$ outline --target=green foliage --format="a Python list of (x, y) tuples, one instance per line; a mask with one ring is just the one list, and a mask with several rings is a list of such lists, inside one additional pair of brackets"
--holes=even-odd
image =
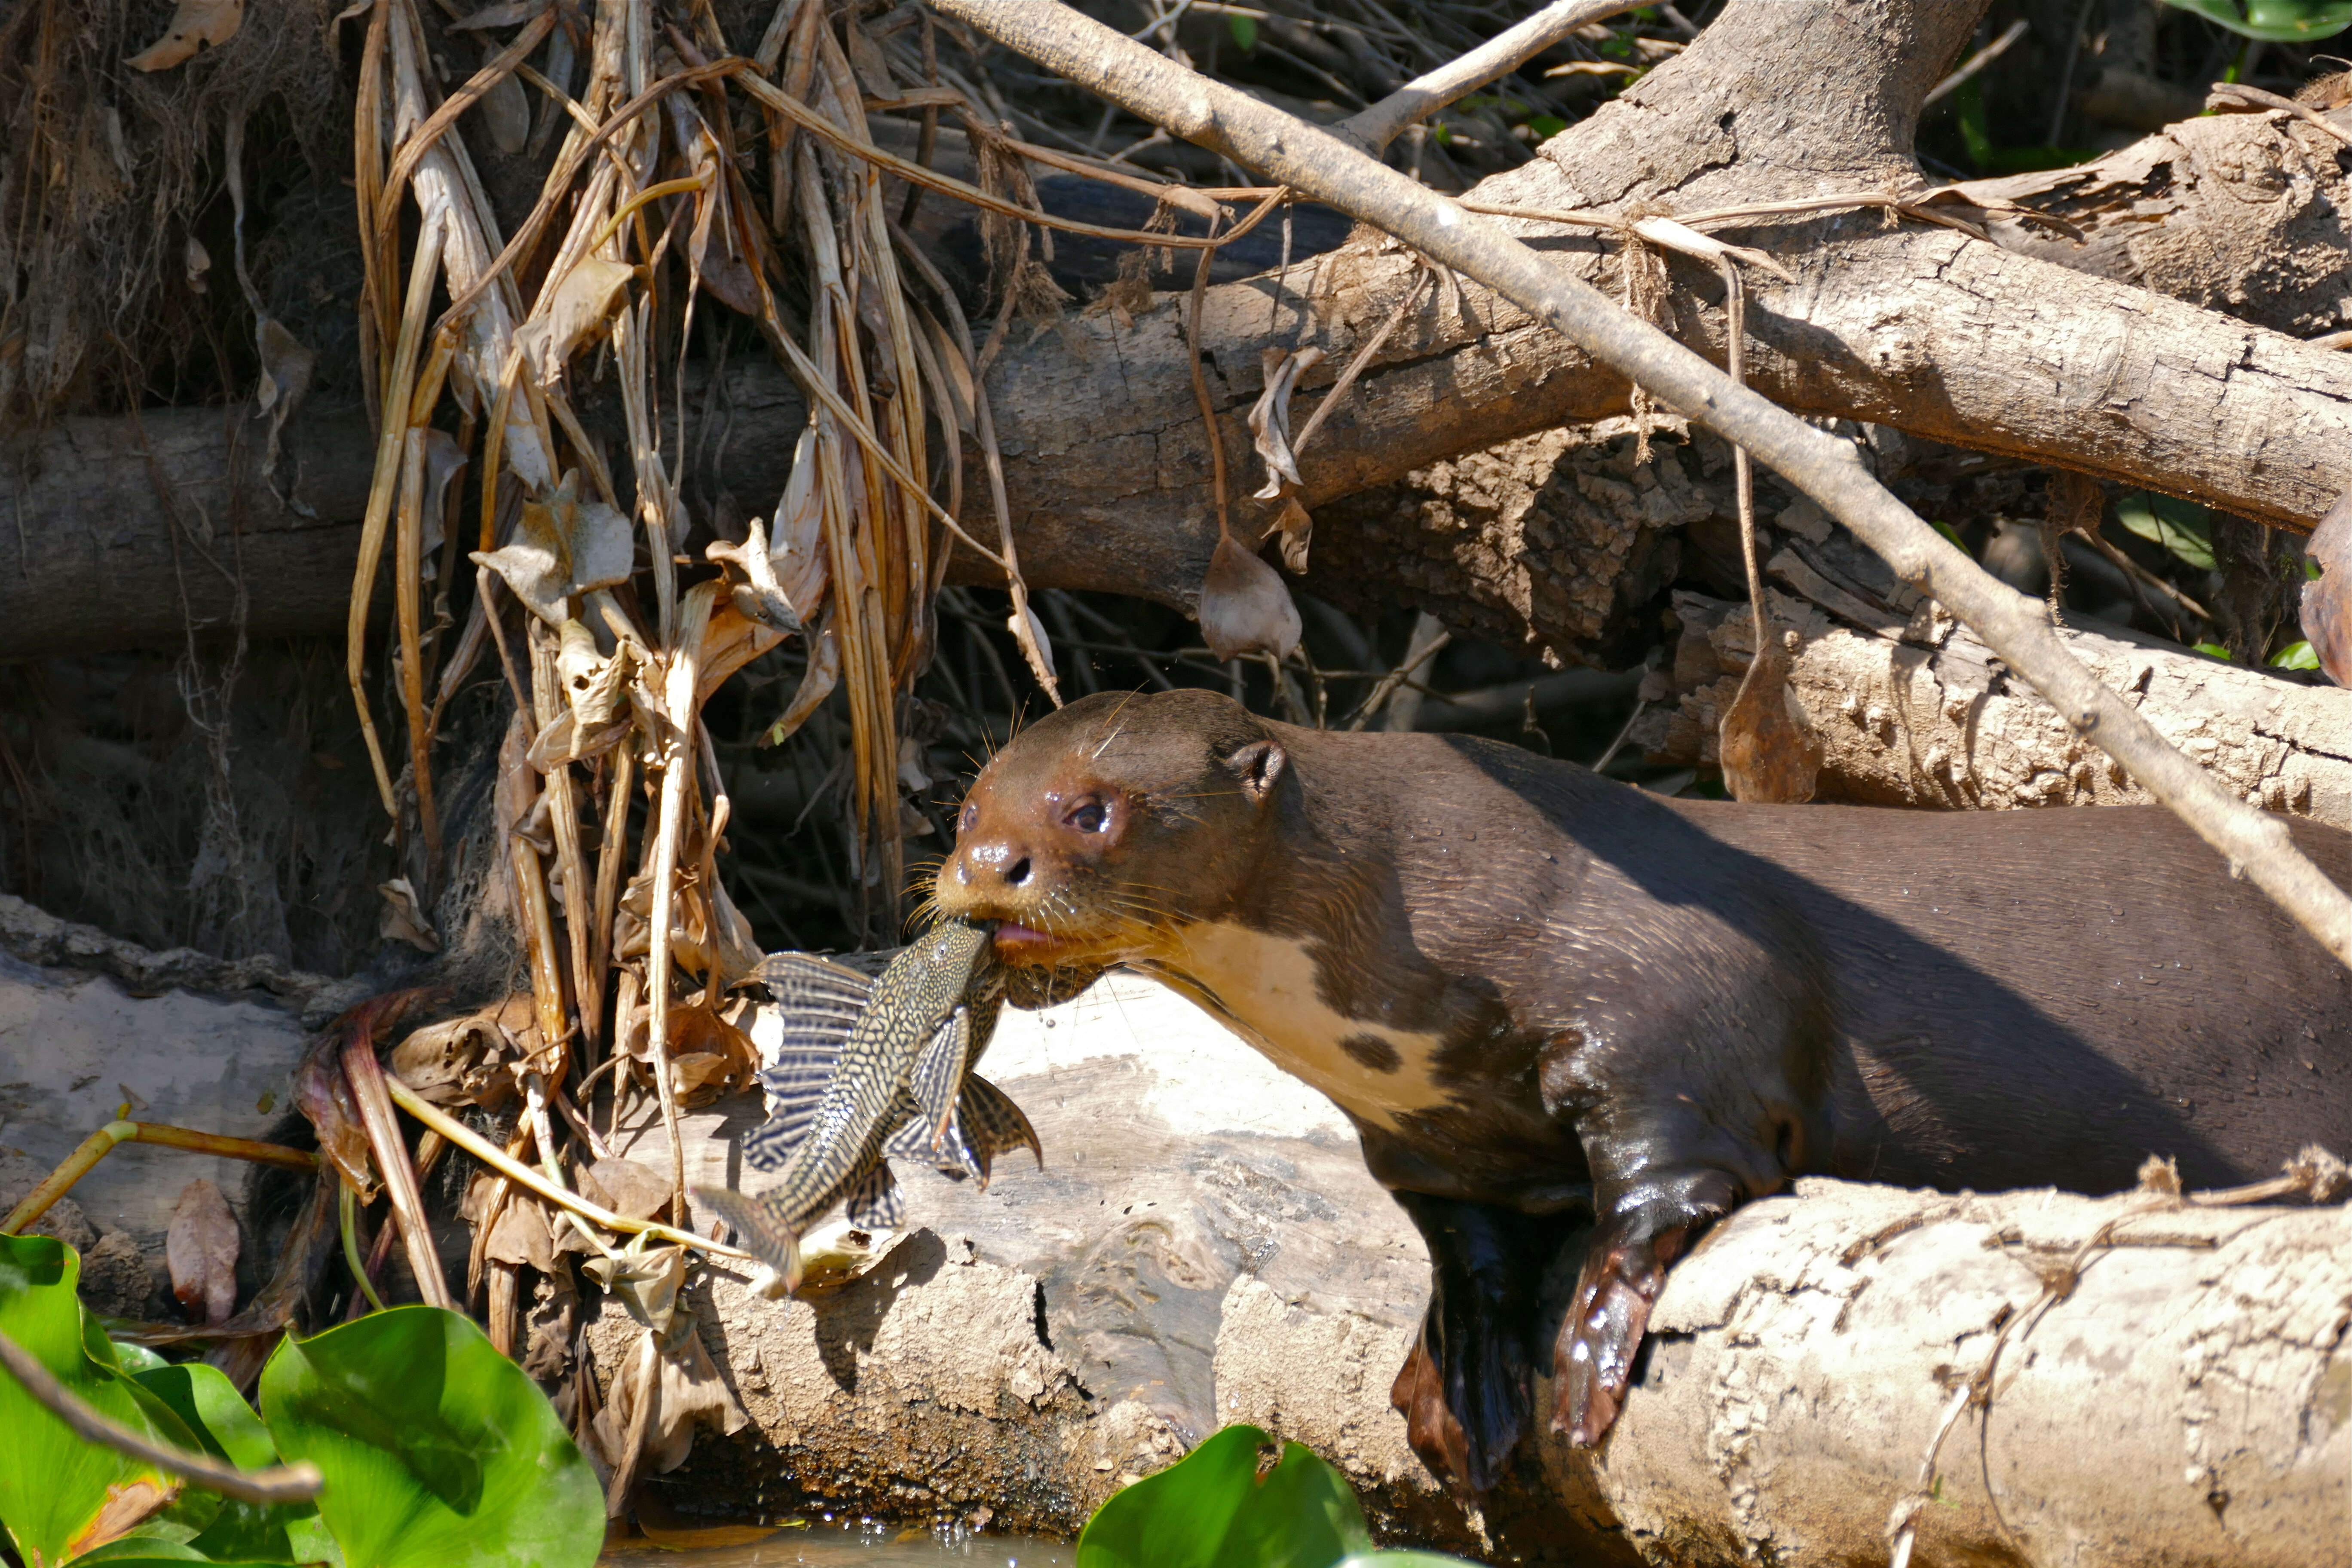
[(2352, 25), (2352, 0), (2166, 0), (2168, 5), (2200, 15), (2225, 28), (2249, 37), (2285, 42), (2314, 41), (2334, 36)]
[(593, 1471), (537, 1386), (467, 1319), (439, 1309), (411, 1305), (373, 1314), (306, 1341), (283, 1343), (261, 1374), (263, 1417), (285, 1458), (310, 1459), (327, 1478), (318, 1510), (352, 1568), (591, 1568), (603, 1541), (603, 1500)]
[(261, 1376), (265, 1415), (258, 1415), (216, 1368), (166, 1363), (151, 1352), (110, 1344), (76, 1298), (79, 1258), (53, 1238), (0, 1237), (0, 1326), (85, 1403), (150, 1439), (254, 1471), (308, 1458), (326, 1479), (318, 1507), (236, 1503), (191, 1485), (122, 1538), (77, 1555), (110, 1498), (139, 1487), (167, 1493), (176, 1483), (149, 1466), (83, 1440), (0, 1373), (0, 1517), (27, 1567), (208, 1563), (215, 1565), (316, 1563), (353, 1568), (591, 1568), (604, 1538), (604, 1501), (593, 1471), (535, 1384), (462, 1315), (420, 1305), (372, 1315), (307, 1341), (282, 1342)]
[(2271, 667), (2290, 669), (2316, 669), (2320, 668), (2317, 656), (2307, 640), (2298, 640), (2283, 648), (2269, 660)]
[(1238, 47), (1245, 53), (1255, 49), (1258, 36), (1258, 24), (1254, 16), (1230, 12), (1227, 16), (1229, 33)]
[[(0, 1373), (0, 1426), (8, 1454), (0, 1467), (0, 1516), (19, 1555), (28, 1565), (62, 1563), (86, 1542), (112, 1495), (129, 1496), (136, 1488), (167, 1492), (175, 1483), (151, 1466), (85, 1442), (28, 1394), (16, 1380)], [(0, 1331), (5, 1331), (84, 1403), (151, 1440), (194, 1446), (190, 1432), (163, 1404), (121, 1371), (111, 1345), (84, 1313), (78, 1300), (79, 1258), (72, 1248), (51, 1237), (0, 1236)]]
[(2232, 661), (2232, 655), (2225, 646), (2215, 642), (2206, 641), (2193, 645), (2194, 651), (2225, 662)]
[(2211, 571), (2215, 566), (2210, 534), (2210, 513), (2201, 505), (2162, 495), (2137, 491), (2119, 500), (2116, 508), (2117, 520), (2133, 534), (2160, 544), (2183, 563), (2198, 570)]
[(1077, 1568), (1375, 1568), (1456, 1563), (1463, 1560), (1431, 1552), (1374, 1551), (1354, 1489), (1339, 1471), (1299, 1444), (1284, 1445), (1278, 1462), (1261, 1478), (1260, 1454), (1273, 1440), (1255, 1426), (1238, 1425), (1219, 1431), (1176, 1465), (1132, 1485), (1108, 1500), (1088, 1522), (1076, 1547)]

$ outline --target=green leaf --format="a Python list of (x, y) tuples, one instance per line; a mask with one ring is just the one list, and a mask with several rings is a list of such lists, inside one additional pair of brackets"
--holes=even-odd
[(2352, 24), (2352, 0), (2168, 0), (2168, 4), (2203, 16), (2227, 29), (2249, 37), (2285, 42), (2312, 41), (2332, 37)]
[(112, 1352), (117, 1366), (121, 1371), (133, 1375), (171, 1365), (169, 1361), (150, 1347), (124, 1341), (112, 1341)]
[(2214, 570), (2209, 514), (2203, 506), (2166, 496), (2137, 491), (2119, 500), (2116, 508), (2117, 518), (2131, 533), (2160, 544), (2183, 563), (2200, 570)]
[[(281, 1462), (276, 1446), (262, 1423), (233, 1384), (218, 1369), (201, 1363), (165, 1366), (138, 1374), (138, 1383), (160, 1398), (190, 1427), (205, 1450), (244, 1470), (266, 1469)], [(286, 1533), (289, 1523), (316, 1511), (311, 1506), (270, 1506), (222, 1499), (219, 1510), (189, 1544), (209, 1559), (291, 1563), (299, 1561)]]
[(1245, 52), (1253, 50), (1256, 45), (1258, 35), (1258, 25), (1255, 17), (1236, 13), (1228, 13), (1228, 31), (1239, 48)]
[(2271, 667), (2290, 669), (2316, 669), (2320, 668), (2316, 654), (2307, 640), (2299, 640), (2289, 645), (2268, 660)]
[(2227, 662), (2232, 659), (2231, 652), (2223, 645), (2209, 641), (2193, 644), (2193, 651)]
[(1538, 114), (1530, 116), (1526, 122), (1532, 133), (1540, 141), (1546, 141), (1559, 134), (1567, 129), (1567, 121), (1557, 116)]
[(1255, 1426), (1237, 1425), (1215, 1433), (1185, 1459), (1115, 1494), (1089, 1521), (1078, 1542), (1076, 1568), (1325, 1568), (1371, 1546), (1355, 1492), (1341, 1474), (1300, 1444), (1286, 1444), (1279, 1463), (1261, 1480), (1258, 1475), (1258, 1451), (1272, 1440)]
[(1444, 1568), (1447, 1565), (1469, 1563), (1473, 1561), (1441, 1552), (1411, 1549), (1389, 1549), (1354, 1554), (1336, 1564), (1334, 1568)]
[[(0, 1516), (22, 1560), (60, 1563), (90, 1540), (111, 1499), (118, 1504), (108, 1534), (137, 1522), (141, 1495), (167, 1495), (178, 1483), (150, 1465), (84, 1440), (32, 1398), (16, 1380), (0, 1373), (0, 1427), (7, 1451), (0, 1468)], [(0, 1331), (5, 1331), (81, 1401), (143, 1436), (192, 1447), (194, 1438), (161, 1403), (120, 1373), (110, 1344), (77, 1300), (79, 1260), (73, 1249), (52, 1237), (0, 1236)]]
[(374, 1313), (306, 1341), (286, 1340), (266, 1365), (260, 1382), (263, 1418), (282, 1456), (318, 1464), (326, 1479), (318, 1511), (351, 1568), (592, 1568), (604, 1537), (604, 1500), (593, 1471), (539, 1388), (468, 1320), (443, 1309), (416, 1305)]

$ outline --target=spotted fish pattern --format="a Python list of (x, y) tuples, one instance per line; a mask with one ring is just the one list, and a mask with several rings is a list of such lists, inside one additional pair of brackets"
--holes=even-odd
[(1024, 1113), (1001, 1090), (971, 1070), (985, 1050), (1005, 997), (1003, 974), (993, 957), (991, 927), (944, 921), (900, 954), (877, 981), (809, 953), (772, 954), (757, 972), (774, 997), (785, 1030), (780, 1050), (760, 1076), (772, 1109), (770, 1121), (743, 1140), (744, 1157), (756, 1168), (784, 1172), (778, 1186), (753, 1196), (725, 1189), (697, 1189), (696, 1198), (734, 1227), (741, 1243), (793, 1288), (802, 1277), (797, 1237), (837, 1200), (860, 1228), (896, 1228), (905, 1210), (890, 1160), (919, 1161), (985, 1185), (997, 1154), (1024, 1146), (1043, 1163), (1040, 1144)]

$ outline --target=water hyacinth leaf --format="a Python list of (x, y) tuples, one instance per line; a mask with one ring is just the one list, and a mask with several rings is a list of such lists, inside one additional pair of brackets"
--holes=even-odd
[[(146, 1463), (84, 1441), (27, 1394), (14, 1378), (0, 1373), (0, 1427), (6, 1460), (0, 1463), (0, 1518), (21, 1561), (56, 1564), (128, 1531), (173, 1500), (180, 1483)], [(0, 1331), (4, 1331), (82, 1402), (145, 1437), (193, 1449), (196, 1440), (165, 1405), (121, 1372), (110, 1345), (77, 1300), (80, 1259), (71, 1247), (52, 1237), (0, 1236)]]
[(1354, 1491), (1337, 1470), (1299, 1444), (1286, 1444), (1278, 1463), (1260, 1479), (1260, 1450), (1273, 1440), (1255, 1426), (1238, 1425), (1221, 1429), (1179, 1463), (1137, 1482), (1109, 1499), (1088, 1522), (1077, 1543), (1077, 1568), (1322, 1568), (1370, 1548), (1369, 1532)]
[(1198, 616), (1205, 640), (1218, 659), (1229, 660), (1249, 653), (1268, 653), (1282, 658), (1297, 645), (1303, 630), (1300, 616), (1277, 572), (1229, 538), (1219, 540), (1202, 586)]
[(245, 0), (180, 0), (163, 37), (124, 63), (145, 73), (173, 68), (207, 47), (216, 47), (232, 39), (241, 26)]
[(393, 1307), (304, 1341), (289, 1339), (275, 1352), (259, 1380), (263, 1418), (285, 1459), (310, 1459), (325, 1474), (319, 1515), (341, 1548), (347, 1568), (592, 1568), (604, 1535), (604, 1502), (593, 1471), (539, 1388), (469, 1321), (448, 1310), (418, 1305)]
[(2140, 491), (2122, 498), (2116, 504), (2116, 517), (2130, 532), (2161, 545), (2185, 563), (2199, 570), (2210, 571), (2215, 568), (2208, 513), (2202, 506), (2170, 497)]
[[(243, 1470), (262, 1470), (280, 1464), (277, 1447), (261, 1421), (229, 1379), (213, 1365), (194, 1363), (180, 1365), (162, 1365), (138, 1373), (137, 1381), (184, 1421), (205, 1450)], [(247, 1561), (282, 1563), (301, 1562), (288, 1536), (289, 1523), (316, 1518), (312, 1505), (271, 1506), (223, 1499), (218, 1512), (186, 1546), (215, 1562)], [(109, 1554), (121, 1555), (149, 1543), (133, 1540), (117, 1543)]]
[(2312, 645), (2306, 640), (2293, 642), (2268, 660), (2272, 668), (2291, 669), (2317, 669), (2321, 666)]
[(543, 500), (525, 501), (514, 540), (493, 553), (471, 552), (469, 559), (498, 573), (520, 600), (551, 626), (559, 628), (569, 616), (568, 601), (577, 595), (625, 583), (633, 568), (635, 540), (628, 520), (609, 504), (578, 498), (579, 471), (568, 470), (558, 489)]
[(2169, 5), (2196, 14), (2243, 37), (2273, 41), (2314, 41), (2334, 36), (2352, 25), (2352, 0), (2166, 0)]

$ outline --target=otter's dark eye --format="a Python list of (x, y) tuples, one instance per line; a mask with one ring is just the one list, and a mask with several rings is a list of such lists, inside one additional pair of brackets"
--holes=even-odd
[(1065, 820), (1066, 825), (1085, 833), (1098, 833), (1104, 830), (1108, 820), (1108, 814), (1104, 805), (1099, 799), (1089, 797), (1076, 804), (1066, 815)]
[(963, 806), (959, 818), (959, 833), (969, 833), (974, 828), (977, 819), (977, 804), (969, 802)]

